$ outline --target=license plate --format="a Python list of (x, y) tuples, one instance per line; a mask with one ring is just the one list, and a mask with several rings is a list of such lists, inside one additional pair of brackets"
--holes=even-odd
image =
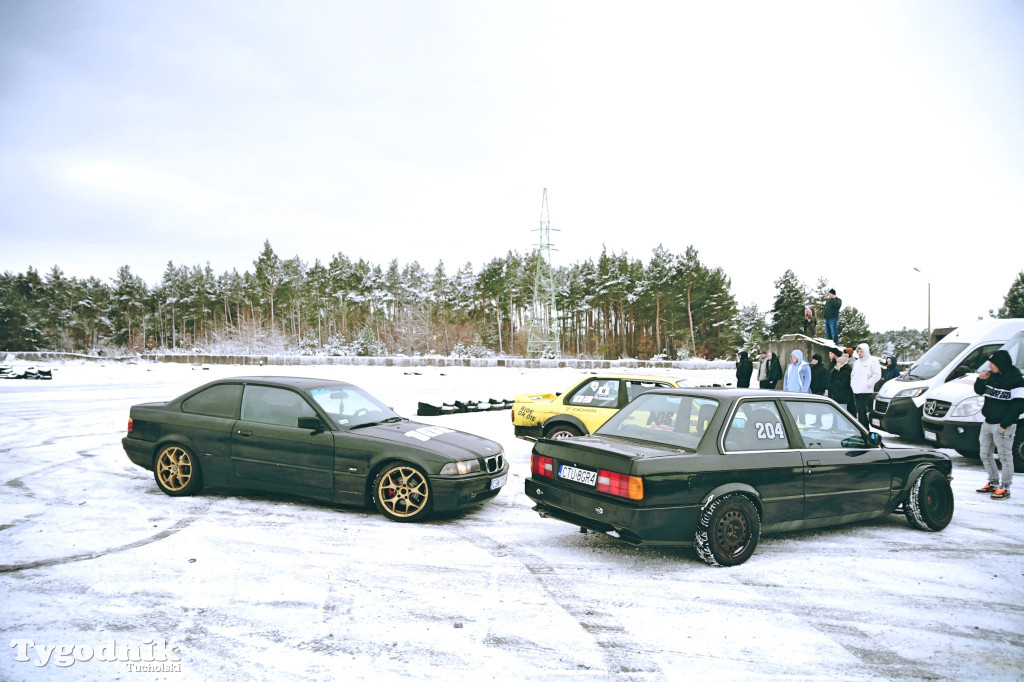
[(926, 430), (923, 433), (925, 439), (932, 441), (938, 441), (937, 434)]
[(880, 420), (876, 418), (872, 419), (871, 420), (871, 424), (876, 427), (880, 428)]
[(505, 485), (507, 481), (508, 475), (507, 473), (497, 478), (490, 480), (490, 489), (493, 490), (501, 487)]
[(597, 472), (583, 469), (567, 465), (560, 465), (558, 473), (559, 478), (568, 480), (590, 486), (596, 486), (597, 478)]

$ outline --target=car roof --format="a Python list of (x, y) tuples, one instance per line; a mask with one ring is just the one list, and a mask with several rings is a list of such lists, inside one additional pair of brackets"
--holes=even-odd
[(305, 390), (326, 385), (343, 385), (352, 386), (350, 383), (333, 379), (326, 379), (311, 377), (267, 376), (238, 376), (216, 380), (211, 384), (230, 383), (257, 383), (295, 388), (301, 390)]
[(693, 388), (659, 388), (648, 391), (643, 395), (654, 394), (665, 394), (686, 395), (715, 398), (721, 401), (734, 401), (744, 398), (766, 398), (770, 399), (783, 398), (794, 398), (820, 400), (828, 401), (826, 397), (814, 394), (779, 390), (721, 387), (695, 387)]

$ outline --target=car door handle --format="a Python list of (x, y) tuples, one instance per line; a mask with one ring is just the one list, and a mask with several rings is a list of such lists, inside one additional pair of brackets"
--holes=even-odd
[(237, 431), (237, 434), (243, 437), (249, 437), (253, 434), (251, 430), (241, 430), (241, 429)]
[(807, 460), (807, 466), (808, 468), (807, 473), (812, 473), (813, 468), (820, 466), (820, 460)]

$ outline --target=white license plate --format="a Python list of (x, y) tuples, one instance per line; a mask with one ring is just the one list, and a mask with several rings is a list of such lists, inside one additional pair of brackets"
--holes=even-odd
[(560, 465), (558, 473), (559, 478), (568, 480), (590, 486), (596, 486), (597, 478), (597, 472), (578, 468), (567, 465)]
[(493, 490), (501, 487), (505, 485), (507, 481), (508, 475), (507, 473), (498, 478), (492, 479), (490, 482), (490, 489)]
[(871, 424), (876, 427), (881, 428), (880, 425), (880, 420), (876, 418), (872, 419), (871, 420)]
[(923, 433), (926, 440), (934, 441), (938, 441), (937, 434), (926, 430)]

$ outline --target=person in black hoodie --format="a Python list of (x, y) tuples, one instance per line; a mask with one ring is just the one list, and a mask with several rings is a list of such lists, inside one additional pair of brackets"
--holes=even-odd
[(824, 395), (827, 387), (828, 387), (829, 373), (825, 366), (822, 363), (822, 357), (818, 354), (813, 354), (811, 364), (811, 383), (810, 385), (811, 393), (819, 395)]
[(768, 351), (766, 358), (762, 361), (766, 368), (766, 378), (760, 381), (760, 387), (764, 389), (775, 389), (778, 382), (783, 376), (783, 370), (777, 355), (772, 351)]
[[(988, 476), (988, 483), (976, 492), (989, 493), (992, 500), (1009, 498), (1014, 468), (1013, 446), (1017, 424), (1024, 409), (1024, 380), (1019, 369), (1013, 365), (1010, 355), (1006, 350), (997, 350), (989, 359), (989, 369), (980, 372), (974, 384), (975, 393), (984, 396), (982, 411), (984, 419), (980, 432), (979, 443), (980, 456)], [(1002, 481), (993, 456), (994, 448), (997, 452), (1001, 463)]]
[(748, 358), (748, 354), (746, 350), (739, 353), (739, 359), (736, 365), (737, 388), (749, 388), (753, 367), (752, 363)]

